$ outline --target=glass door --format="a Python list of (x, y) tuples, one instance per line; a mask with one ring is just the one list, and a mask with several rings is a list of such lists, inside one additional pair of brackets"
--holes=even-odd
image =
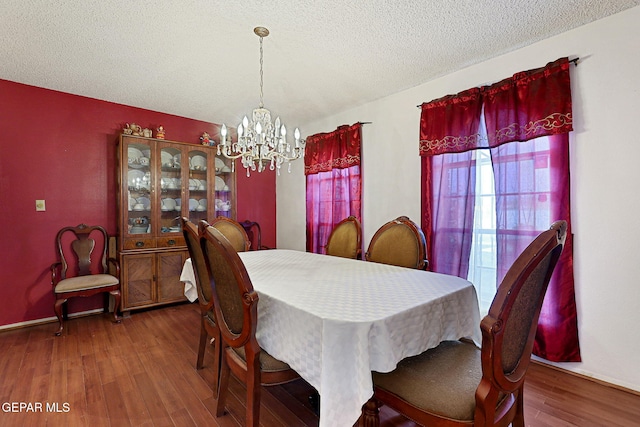
[(231, 160), (221, 157), (215, 157), (215, 172), (216, 172), (214, 189), (215, 193), (215, 208), (216, 216), (222, 216), (235, 219), (233, 192), (235, 188), (234, 181), (234, 174), (232, 170)]
[(127, 207), (125, 233), (132, 235), (142, 235), (151, 233), (153, 225), (153, 217), (152, 213), (154, 205), (152, 200), (153, 170), (151, 166), (154, 160), (153, 156), (154, 154), (148, 142), (144, 139), (130, 138), (125, 138), (126, 144), (124, 151), (127, 155), (126, 166), (123, 165), (126, 171), (126, 201), (124, 205)]
[(159, 236), (167, 235), (169, 233), (181, 233), (181, 228), (179, 219), (182, 212), (183, 198), (183, 182), (182, 171), (184, 167), (181, 147), (171, 146), (159, 144), (160, 168), (160, 198), (159, 202), (160, 208), (160, 223)]
[(212, 161), (211, 156), (213, 151), (196, 148), (188, 151), (189, 168), (188, 181), (188, 216), (191, 221), (196, 224), (201, 220), (213, 219), (214, 215), (211, 209), (213, 202), (208, 195), (212, 194), (209, 190), (211, 185), (211, 180), (214, 176), (211, 165)]

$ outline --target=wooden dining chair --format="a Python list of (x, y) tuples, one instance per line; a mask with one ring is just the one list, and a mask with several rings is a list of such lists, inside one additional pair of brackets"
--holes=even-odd
[(542, 233), (526, 248), (511, 266), (501, 283), (487, 315), (481, 320), (482, 344), (480, 349), (473, 343), (465, 340), (444, 342), (420, 355), (402, 360), (394, 371), (387, 373), (373, 373), (374, 397), (363, 408), (363, 425), (367, 427), (379, 426), (378, 409), (381, 404), (387, 405), (421, 425), (436, 426), (505, 426), (524, 427), (523, 388), (526, 373), (530, 362), (539, 316), (549, 280), (563, 249), (567, 230), (567, 221), (557, 221), (548, 230)]
[(349, 216), (341, 221), (334, 227), (329, 236), (325, 249), (327, 255), (337, 256), (346, 258), (361, 259), (362, 251), (362, 231), (360, 221), (354, 216)]
[(251, 243), (243, 226), (233, 219), (222, 216), (219, 216), (210, 222), (210, 225), (219, 230), (228, 240), (237, 252), (249, 251)]
[(211, 286), (204, 256), (200, 243), (199, 228), (185, 217), (180, 218), (183, 233), (189, 253), (195, 278), (195, 284), (198, 296), (198, 303), (201, 313), (201, 319), (200, 336), (197, 355), (196, 369), (202, 369), (204, 365), (204, 357), (208, 338), (212, 337), (214, 359), (213, 363), (214, 369), (213, 385), (212, 386), (214, 398), (217, 398), (219, 378), (221, 353), (221, 344), (220, 331), (216, 323), (213, 302)]
[(426, 257), (426, 242), (425, 237), (422, 231), (415, 223), (405, 216), (401, 216), (393, 220), (388, 222), (379, 228), (371, 239), (369, 246), (365, 255), (365, 260), (370, 261), (418, 269), (426, 269), (428, 265)]
[[(66, 304), (69, 298), (76, 297), (87, 297), (102, 293), (105, 293), (104, 311), (108, 312), (109, 308), (108, 293), (114, 297), (113, 317), (115, 323), (120, 323), (121, 319), (118, 313), (120, 307), (121, 297), (119, 277), (120, 273), (120, 267), (117, 259), (107, 256), (109, 238), (105, 229), (101, 226), (89, 226), (84, 223), (77, 226), (67, 226), (58, 231), (55, 242), (58, 254), (58, 260), (50, 266), (51, 282), (55, 298), (54, 311), (59, 322), (59, 327), (54, 335), (60, 336), (63, 330), (63, 319), (67, 318)], [(101, 249), (94, 252), (97, 243)]]
[(246, 385), (246, 412), (245, 425), (258, 427), (259, 422), (261, 385), (276, 385), (285, 383), (299, 378), (298, 374), (285, 363), (276, 359), (260, 348), (256, 338), (258, 301), (258, 295), (255, 291), (245, 267), (238, 254), (220, 231), (200, 221), (199, 228), (201, 246), (204, 254), (212, 290), (215, 314), (222, 338), (222, 354), (216, 417), (224, 415), (226, 400), (228, 395), (229, 378), (230, 372)]
[(261, 228), (259, 223), (254, 221), (246, 220), (239, 223), (244, 229), (247, 235), (250, 242), (250, 246), (249, 250), (256, 250), (271, 249), (262, 245), (261, 232)]

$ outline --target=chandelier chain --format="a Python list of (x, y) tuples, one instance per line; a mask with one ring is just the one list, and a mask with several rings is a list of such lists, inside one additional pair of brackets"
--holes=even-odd
[(259, 107), (262, 108), (264, 107), (263, 98), (263, 38), (264, 37), (260, 36), (260, 102)]

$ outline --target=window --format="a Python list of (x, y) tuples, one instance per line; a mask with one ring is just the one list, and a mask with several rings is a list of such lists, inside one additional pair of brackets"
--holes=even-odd
[(330, 234), (337, 223), (351, 215), (360, 218), (360, 185), (361, 181), (360, 172), (360, 166), (354, 166), (344, 169), (334, 169), (330, 171), (307, 175), (306, 193), (307, 215), (307, 229), (314, 231), (307, 236), (307, 246), (310, 251), (323, 254)]
[(486, 314), (495, 294), (497, 286), (496, 229), (495, 197), (493, 172), (489, 150), (478, 150), (474, 151), (476, 166), (476, 176), (474, 218), (471, 251), (469, 263), (469, 271), (467, 279), (475, 285), (482, 317)]
[(542, 68), (520, 72), (491, 86), (470, 89), (422, 104), (420, 127), (420, 153), (422, 157), (422, 227), (425, 232), (432, 271), (468, 278), (477, 286), (481, 310), (486, 313), (498, 284), (519, 255), (537, 235), (557, 220), (566, 220), (569, 228), (563, 252), (549, 284), (539, 320), (534, 353), (551, 361), (580, 361), (573, 274), (569, 168), (569, 135), (573, 122), (568, 58), (561, 58)]
[(354, 216), (361, 221), (361, 168), (360, 164), (361, 142), (361, 122), (350, 126), (346, 125), (341, 126), (333, 132), (316, 134), (308, 137), (306, 142), (305, 157), (306, 193), (306, 247), (308, 252), (324, 253), (328, 238), (334, 226), (349, 216)]

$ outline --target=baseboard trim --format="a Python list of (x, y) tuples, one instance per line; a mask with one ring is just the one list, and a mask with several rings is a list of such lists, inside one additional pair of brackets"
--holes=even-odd
[(536, 359), (531, 359), (532, 363), (538, 364), (544, 366), (562, 373), (570, 375), (593, 382), (600, 385), (632, 394), (640, 397), (640, 391), (636, 390), (616, 384), (591, 376), (577, 372), (566, 369), (550, 363), (545, 363), (545, 361)]
[[(58, 318), (54, 316), (55, 317), (51, 317), (21, 322), (5, 325), (0, 326), (0, 332), (11, 330), (24, 328), (34, 326), (51, 323), (58, 322)], [(68, 317), (73, 318), (82, 317), (96, 314), (104, 312), (104, 309), (100, 308), (76, 313), (69, 314)]]

